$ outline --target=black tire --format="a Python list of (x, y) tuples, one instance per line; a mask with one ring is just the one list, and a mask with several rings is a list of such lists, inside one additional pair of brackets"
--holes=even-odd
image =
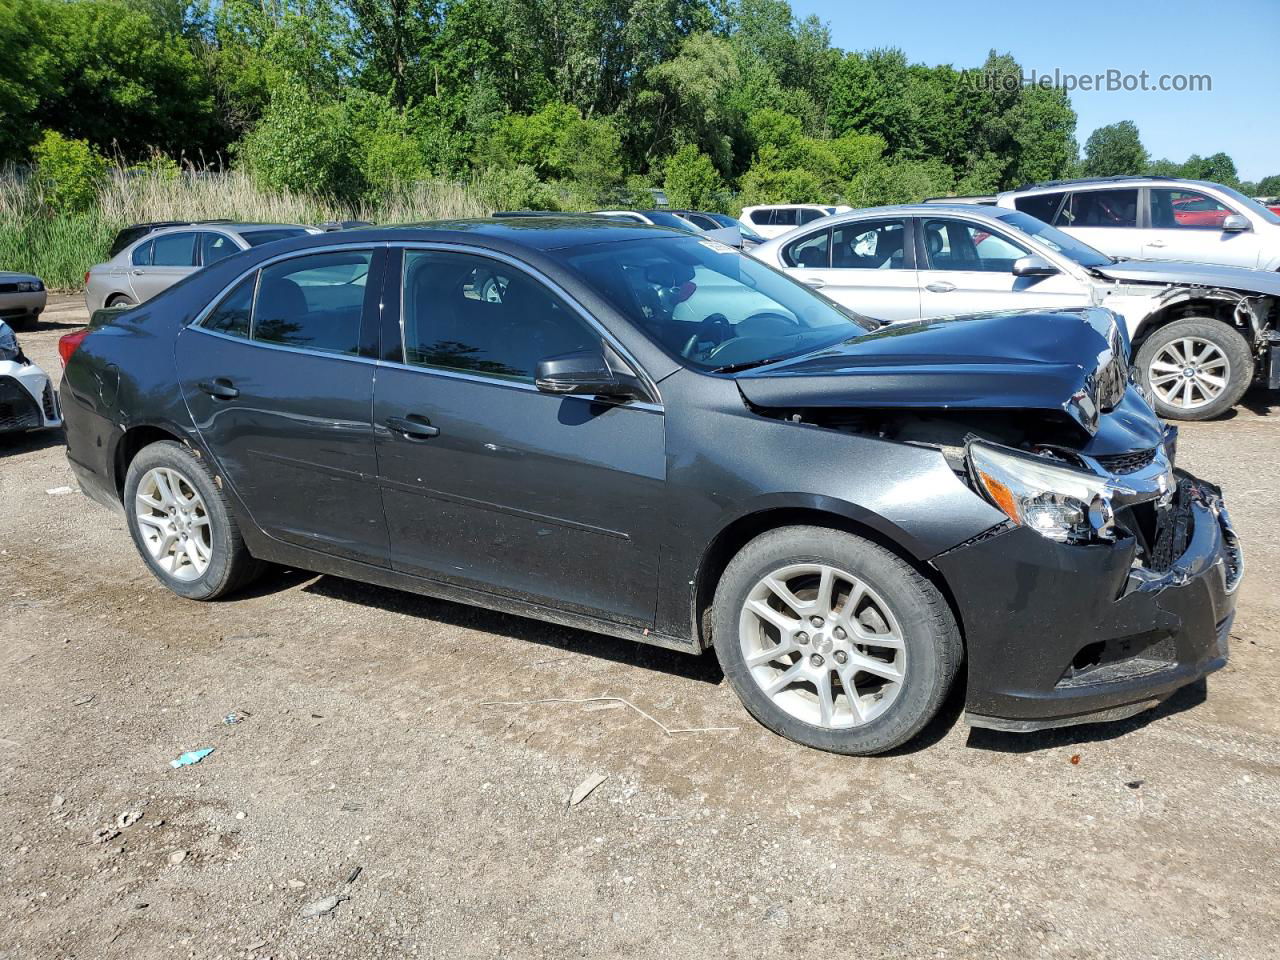
[[(793, 526), (764, 533), (743, 547), (724, 570), (714, 599), (711, 637), (722, 669), (747, 710), (765, 727), (789, 739), (820, 750), (849, 755), (875, 755), (895, 748), (914, 738), (941, 709), (963, 659), (962, 638), (948, 603), (931, 581), (895, 554), (856, 535), (821, 527)], [(826, 563), (861, 579), (888, 603), (902, 630), (908, 663), (897, 698), (881, 713), (862, 725), (838, 729), (805, 722), (778, 706), (752, 678), (739, 641), (739, 617), (753, 587), (767, 575), (790, 564)]]
[[(1156, 412), (1163, 418), (1192, 421), (1208, 420), (1223, 414), (1238, 402), (1252, 383), (1255, 363), (1249, 344), (1235, 328), (1224, 322), (1210, 318), (1185, 318), (1159, 328), (1144, 341), (1138, 352), (1135, 363), (1153, 399)], [(1171, 404), (1162, 399), (1152, 384), (1153, 373), (1151, 366), (1161, 350), (1172, 342), (1188, 336), (1212, 343), (1228, 361), (1229, 373), (1225, 389), (1213, 401), (1189, 409)]]
[[(184, 445), (174, 441), (160, 441), (144, 447), (131, 462), (126, 477), (123, 502), (129, 530), (139, 554), (157, 579), (175, 594), (194, 600), (214, 600), (247, 585), (260, 571), (262, 564), (251, 556), (242, 539), (237, 522), (225, 498), (202, 459)], [(201, 496), (210, 522), (211, 554), (206, 570), (198, 579), (180, 580), (163, 570), (146, 547), (134, 506), (139, 486), (147, 472), (158, 466), (175, 470)]]
[(136, 305), (132, 299), (126, 295), (118, 294), (108, 298), (104, 305), (105, 308), (119, 307), (132, 307)]

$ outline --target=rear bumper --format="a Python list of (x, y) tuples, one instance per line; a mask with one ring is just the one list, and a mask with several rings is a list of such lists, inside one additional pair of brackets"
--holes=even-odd
[(969, 663), (966, 720), (975, 726), (1024, 731), (1122, 718), (1155, 706), (1182, 687), (1224, 666), (1228, 642), (1244, 560), (1218, 489), (1182, 473), (1176, 508), (1190, 526), (1183, 550), (1166, 570), (1155, 571), (1134, 560), (1138, 551), (1133, 539), (1083, 547), (1058, 544), (1024, 528), (1014, 528), (948, 553), (933, 561), (951, 586), (964, 622)]

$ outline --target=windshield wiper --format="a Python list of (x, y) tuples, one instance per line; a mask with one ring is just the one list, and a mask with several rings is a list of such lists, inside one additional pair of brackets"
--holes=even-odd
[(740, 362), (713, 369), (713, 373), (733, 373), (774, 363), (787, 358), (784, 356), (778, 356), (774, 357)]

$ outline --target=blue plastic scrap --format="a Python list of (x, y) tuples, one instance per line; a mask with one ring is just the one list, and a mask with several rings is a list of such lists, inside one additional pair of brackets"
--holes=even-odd
[(170, 766), (176, 769), (185, 766), (191, 765), (199, 762), (213, 752), (214, 748), (210, 747), (186, 752), (176, 759), (170, 761)]

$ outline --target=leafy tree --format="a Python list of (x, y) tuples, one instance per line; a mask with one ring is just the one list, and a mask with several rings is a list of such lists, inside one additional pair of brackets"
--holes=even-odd
[(940, 160), (921, 161), (904, 159), (891, 162), (874, 164), (859, 172), (850, 182), (848, 190), (848, 202), (859, 207), (906, 203), (915, 203), (931, 196), (944, 196), (951, 193), (953, 186), (953, 172)]
[(1271, 196), (1280, 195), (1280, 174), (1266, 176), (1255, 184), (1255, 190), (1257, 195), (1262, 196)]
[(483, 170), (472, 183), (483, 202), (493, 210), (559, 210), (557, 198), (551, 187), (539, 179), (536, 171), (528, 165), (519, 165), (509, 168), (493, 167)]
[(1148, 169), (1149, 157), (1141, 141), (1137, 127), (1132, 121), (1128, 120), (1097, 128), (1086, 141), (1083, 174), (1090, 177), (1142, 174)]
[(107, 162), (87, 141), (69, 139), (54, 131), (47, 131), (32, 151), (35, 174), (44, 192), (45, 203), (57, 213), (81, 213), (92, 207), (97, 199), (97, 191), (107, 174)]
[(729, 94), (740, 79), (736, 58), (728, 42), (709, 33), (697, 33), (686, 38), (675, 58), (649, 68), (645, 74), (646, 88), (636, 98), (637, 109), (644, 122), (639, 126), (649, 145), (644, 155), (648, 162), (672, 152), (686, 144), (693, 144), (709, 155), (722, 172), (732, 168), (731, 138), (725, 131), (734, 127), (735, 119)]
[(1076, 116), (1064, 91), (1032, 87), (1021, 90), (1017, 101), (1008, 114), (1014, 151), (1006, 181), (1013, 186), (1061, 178), (1069, 175), (1076, 161), (1078, 146), (1075, 136)]
[(245, 165), (258, 183), (270, 190), (288, 190), (352, 200), (363, 192), (367, 185), (362, 172), (358, 144), (348, 115), (340, 103), (319, 101), (305, 88), (297, 84), (286, 84), (275, 90), (264, 118), (235, 149), (236, 158)]
[(670, 204), (675, 207), (703, 210), (716, 210), (722, 205), (725, 184), (711, 159), (691, 144), (687, 144), (668, 159), (665, 165), (664, 189)]
[(482, 145), (479, 154), (482, 163), (500, 168), (528, 165), (541, 179), (561, 179), (574, 182), (591, 204), (623, 183), (624, 175), (621, 154), (621, 137), (610, 119), (581, 117), (576, 107), (566, 103), (551, 102), (535, 113), (527, 115), (511, 115), (493, 129)]

